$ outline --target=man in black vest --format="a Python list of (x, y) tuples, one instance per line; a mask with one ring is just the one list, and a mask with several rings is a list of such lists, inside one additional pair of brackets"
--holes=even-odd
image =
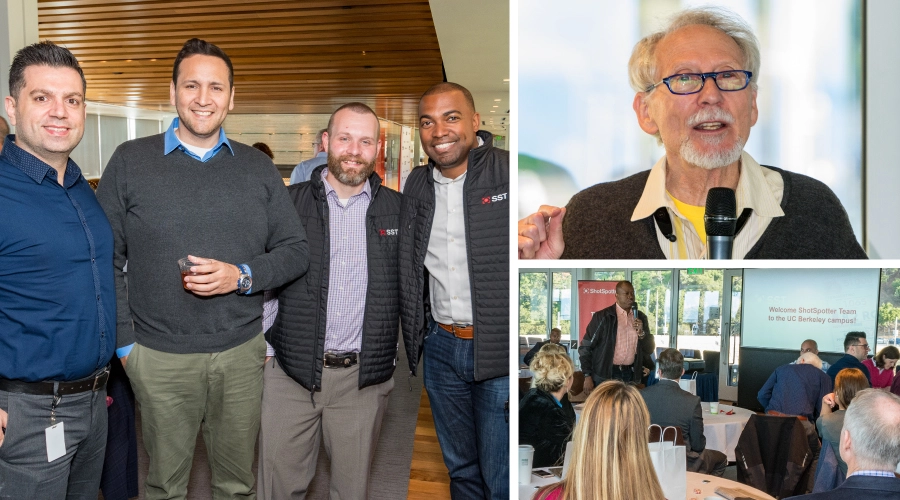
[(853, 233), (847, 213), (834, 193), (823, 183), (809, 177), (760, 164), (743, 149), (757, 120), (757, 82), (760, 75), (759, 42), (749, 26), (739, 17), (716, 8), (698, 8), (681, 11), (661, 30), (637, 42), (629, 62), (630, 84), (636, 92), (633, 104), (639, 126), (665, 147), (665, 155), (651, 169), (614, 182), (597, 184), (574, 195), (565, 208), (546, 206), (519, 221), (519, 258), (610, 259), (703, 259), (708, 255), (703, 217), (708, 190), (714, 187), (730, 188), (736, 192), (737, 215), (744, 215), (734, 242), (732, 258), (803, 258), (834, 259), (867, 258)]
[(398, 257), (400, 194), (382, 186), (380, 177), (373, 170), (380, 145), (378, 116), (364, 103), (349, 103), (336, 110), (322, 139), (328, 142), (328, 164), (315, 168), (309, 181), (290, 186), (289, 193), (306, 229), (310, 244), (310, 265), (308, 273), (285, 286), (279, 296), (279, 312), (268, 337), (276, 357), (265, 364), (258, 492), (261, 499), (303, 498), (315, 472), (320, 440), (324, 441), (331, 463), (330, 490), (332, 498), (363, 499), (373, 497), (368, 490), (369, 472), (393, 380), (399, 334)]
[(440, 83), (424, 93), (419, 105), (421, 143), (430, 159), (429, 165), (412, 170), (405, 184), (401, 224), (401, 287), (403, 332), (410, 367), (414, 375), (420, 354), (424, 348), (424, 379), (444, 460), (451, 478), (451, 495), (454, 499), (509, 498), (508, 413), (509, 377), (509, 252), (508, 248), (509, 186), (509, 153), (492, 147), (492, 134), (478, 130), (479, 120), (470, 91), (454, 83)]

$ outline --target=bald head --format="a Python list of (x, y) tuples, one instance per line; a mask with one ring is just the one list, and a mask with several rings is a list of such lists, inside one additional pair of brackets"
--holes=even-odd
[(819, 352), (817, 348), (817, 341), (810, 339), (806, 339), (801, 345), (801, 355), (808, 352), (818, 355)]

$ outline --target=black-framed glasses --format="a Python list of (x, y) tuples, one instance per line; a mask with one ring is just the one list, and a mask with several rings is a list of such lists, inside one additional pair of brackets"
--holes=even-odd
[(707, 78), (713, 78), (718, 89), (722, 91), (737, 91), (745, 89), (748, 86), (752, 76), (752, 72), (743, 70), (730, 70), (726, 71), (705, 73), (688, 73), (672, 75), (649, 87), (646, 91), (649, 92), (661, 84), (665, 83), (670, 92), (677, 95), (687, 95), (700, 92), (703, 88)]

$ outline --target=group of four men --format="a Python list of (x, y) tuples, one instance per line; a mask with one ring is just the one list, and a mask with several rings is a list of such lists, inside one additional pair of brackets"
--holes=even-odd
[[(208, 452), (214, 498), (302, 498), (314, 474), (320, 438), (332, 461), (331, 497), (367, 499), (369, 472), (396, 365), (401, 325), (411, 375), (424, 351), (425, 382), (454, 498), (505, 498), (508, 494), (508, 265), (507, 238), (508, 193), (508, 153), (492, 146), (492, 134), (478, 131), (479, 118), (469, 91), (453, 83), (436, 84), (421, 98), (419, 130), (430, 165), (411, 172), (403, 194), (383, 187), (374, 167), (380, 145), (379, 118), (366, 104), (350, 103), (336, 109), (320, 139), (327, 144), (327, 163), (312, 170), (309, 180), (286, 188), (271, 160), (260, 151), (228, 139), (221, 125), (234, 105), (233, 66), (228, 56), (213, 44), (195, 38), (185, 42), (174, 63), (169, 96), (178, 116), (165, 133), (120, 144), (107, 164), (95, 195), (69, 156), (84, 134), (86, 81), (73, 54), (47, 41), (23, 48), (13, 59), (6, 108), (17, 134), (6, 137), (0, 160), (0, 351), (0, 498), (97, 498), (107, 429), (105, 386), (114, 352), (124, 366), (140, 408), (144, 445), (150, 458), (144, 498), (185, 498), (196, 438), (201, 427)], [(262, 334), (263, 293), (278, 289), (279, 311), (272, 328)], [(181, 276), (175, 262), (187, 256), (193, 265)], [(259, 480), (251, 473), (259, 435)]]

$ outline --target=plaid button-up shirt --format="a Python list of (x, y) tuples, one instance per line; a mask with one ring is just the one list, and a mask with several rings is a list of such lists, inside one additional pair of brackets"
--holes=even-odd
[(330, 257), (325, 350), (339, 352), (360, 352), (368, 281), (366, 223), (366, 215), (371, 199), (371, 188), (369, 182), (365, 181), (363, 190), (358, 194), (351, 197), (342, 205), (334, 188), (329, 184), (328, 169), (323, 169), (322, 174), (329, 210)]

